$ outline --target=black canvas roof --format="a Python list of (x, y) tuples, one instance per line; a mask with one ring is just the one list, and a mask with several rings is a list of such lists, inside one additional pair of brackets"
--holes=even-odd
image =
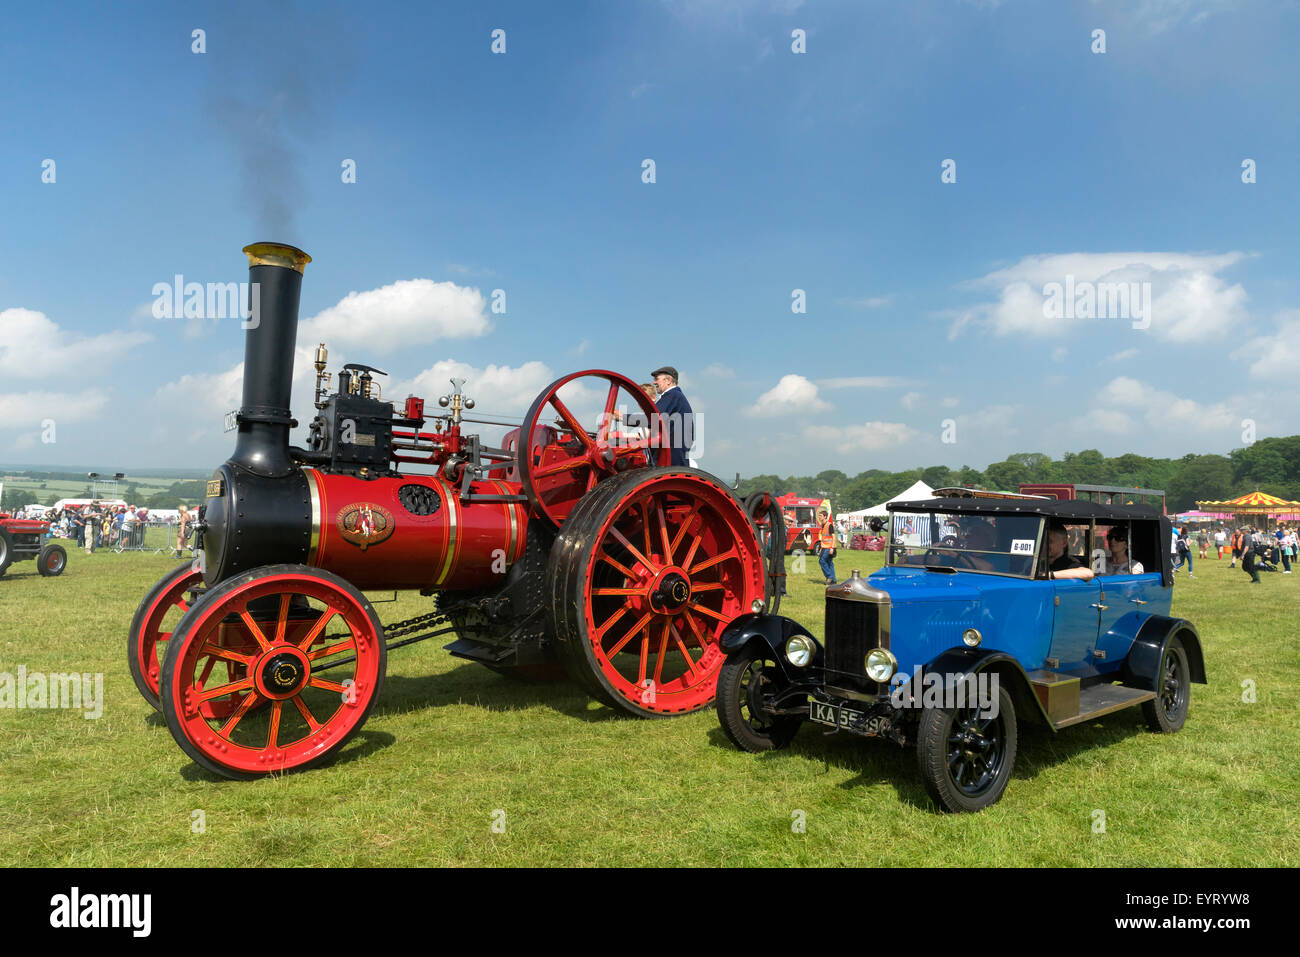
[(1123, 520), (1158, 520), (1162, 514), (1157, 508), (1147, 505), (1105, 505), (1084, 500), (1063, 501), (1051, 500), (963, 498), (939, 498), (907, 502), (890, 502), (885, 507), (890, 511), (935, 511), (949, 513), (976, 513), (990, 514), (1013, 513), (1042, 516), (1063, 521), (1076, 520), (1118, 521)]

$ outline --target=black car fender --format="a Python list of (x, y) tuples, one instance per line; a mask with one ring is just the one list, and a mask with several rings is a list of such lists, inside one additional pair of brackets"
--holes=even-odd
[[(732, 620), (724, 629), (719, 640), (719, 648), (729, 656), (738, 652), (755, 642), (761, 643), (777, 663), (789, 681), (801, 683), (806, 682), (813, 676), (821, 676), (824, 657), (823, 645), (807, 629), (792, 619), (778, 615), (749, 613)], [(812, 639), (815, 649), (814, 658), (807, 667), (799, 668), (792, 665), (787, 661), (784, 651), (786, 642), (795, 635), (802, 635)]]
[(989, 649), (954, 647), (933, 658), (922, 669), (923, 674), (935, 673), (954, 678), (973, 676), (986, 671), (996, 674), (999, 686), (1007, 689), (1014, 704), (1017, 718), (1055, 729), (1033, 689), (1030, 679), (1017, 659), (1006, 652)]
[(1152, 615), (1139, 628), (1122, 669), (1124, 684), (1155, 691), (1158, 686), (1160, 664), (1169, 641), (1176, 637), (1180, 639), (1187, 656), (1191, 682), (1207, 684), (1203, 654), (1199, 634), (1192, 623), (1184, 619)]

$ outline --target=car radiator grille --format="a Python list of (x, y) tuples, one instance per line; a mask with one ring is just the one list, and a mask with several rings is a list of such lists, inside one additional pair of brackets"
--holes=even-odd
[(835, 681), (844, 681), (843, 676), (851, 680), (850, 687), (875, 692), (878, 686), (865, 677), (864, 659), (867, 652), (879, 644), (879, 607), (876, 603), (827, 598), (825, 612), (825, 659), (827, 671), (835, 674)]

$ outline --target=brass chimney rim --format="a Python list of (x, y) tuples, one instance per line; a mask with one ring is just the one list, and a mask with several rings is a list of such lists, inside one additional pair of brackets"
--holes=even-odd
[(307, 253), (291, 245), (273, 242), (257, 242), (244, 247), (242, 251), (248, 256), (249, 266), (275, 266), (292, 269), (301, 274), (304, 272), (305, 266), (313, 260)]

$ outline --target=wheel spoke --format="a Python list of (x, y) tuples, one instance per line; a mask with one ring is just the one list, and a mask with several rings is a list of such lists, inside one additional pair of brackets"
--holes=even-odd
[(653, 553), (652, 535), (650, 525), (650, 517), (648, 503), (643, 500), (639, 504), (642, 516), (643, 526), (643, 533), (645, 549), (645, 554), (650, 557)]
[(233, 713), (219, 731), (222, 736), (228, 738), (238, 724), (247, 713), (257, 698), (257, 694), (250, 690)]
[(188, 611), (190, 606), (183, 598), (176, 603), (176, 607), (183, 613)]
[(594, 441), (567, 407), (559, 398), (557, 392), (549, 397), (550, 404), (554, 407), (570, 430), (582, 443), (586, 448), (591, 449), (596, 445)]
[(263, 650), (269, 649), (270, 644), (257, 623), (251, 616), (246, 605), (240, 612), (240, 616), (243, 621), (252, 634), (255, 639)]
[(662, 629), (660, 639), (654, 676), (654, 686), (657, 687), (661, 684), (661, 676), (664, 663), (669, 631), (669, 623), (665, 622)]
[(691, 657), (686, 646), (676, 628), (670, 624), (671, 634), (678, 649), (686, 661), (692, 678), (698, 678), (699, 672), (695, 662)]
[[(214, 645), (209, 642), (205, 644), (200, 653), (208, 656), (212, 659), (218, 659), (248, 665), (255, 661), (256, 655), (245, 655), (220, 646)], [(205, 679), (215, 661), (209, 661), (208, 671), (204, 673), (203, 678)]]
[(327, 607), (305, 636), (298, 642), (297, 647), (304, 651), (316, 640), (333, 617), (342, 613), (332, 605)]
[(641, 630), (641, 639), (637, 685), (639, 687), (643, 687), (647, 677), (649, 640), (649, 629), (647, 627)]
[(671, 564), (673, 560), (672, 546), (671, 546), (668, 527), (662, 502), (657, 500), (656, 505), (656, 512), (660, 528), (661, 536), (661, 541), (664, 551), (664, 560), (667, 564)]
[(210, 657), (206, 662), (195, 683), (195, 687), (201, 687), (205, 684), (213, 669), (216, 663), (216, 659)]
[(596, 634), (597, 643), (603, 640), (605, 634), (628, 610), (626, 604), (619, 607), (615, 614), (610, 617), (604, 624), (597, 629)]
[(686, 535), (691, 523), (698, 512), (701, 504), (696, 500), (691, 506), (688, 512), (680, 524), (675, 536), (674, 536), (668, 549), (668, 560), (672, 561), (673, 557), (676, 553), (676, 549)]
[(284, 642), (288, 619), (288, 615), (291, 598), (290, 593), (283, 593), (281, 597), (274, 641), (277, 644)]
[(612, 382), (608, 393), (604, 408), (604, 421), (608, 421), (615, 409), (619, 390), (619, 386), (616, 382)]
[(541, 478), (590, 465), (589, 459), (584, 454), (563, 460), (533, 471), (533, 478)]
[(607, 658), (611, 660), (635, 636), (644, 629), (651, 617), (651, 613), (647, 612), (642, 617), (635, 625), (605, 653)]
[(694, 536), (690, 547), (686, 555), (680, 566), (689, 569), (692, 560), (697, 550), (702, 542), (703, 534)]
[(350, 637), (345, 641), (339, 642), (333, 645), (323, 648), (308, 652), (307, 657), (310, 662), (324, 657), (333, 655), (344, 650), (355, 650), (356, 646), (355, 639)]
[(238, 692), (252, 689), (253, 681), (250, 676), (209, 689), (204, 689), (198, 693), (197, 698), (198, 702), (204, 702)]
[(723, 553), (701, 562), (699, 564), (689, 568), (689, 572), (692, 576), (706, 569), (732, 558), (738, 558), (738, 551), (733, 547)]
[(327, 680), (314, 675), (307, 680), (309, 686), (342, 694), (347, 693), (348, 689), (345, 685)]
[(272, 702), (266, 749), (275, 749), (278, 744), (278, 738), (283, 702), (278, 700)]
[(702, 631), (694, 616), (688, 612), (684, 616), (689, 624), (696, 639), (699, 642), (701, 649), (708, 649), (709, 643)]
[(688, 604), (691, 609), (703, 613), (724, 623), (728, 623), (732, 620), (730, 618), (693, 601)]
[(598, 553), (598, 557), (609, 564), (629, 579), (634, 579), (637, 577), (634, 571), (626, 567), (610, 556), (601, 548)]
[(314, 717), (306, 705), (302, 700), (300, 695), (296, 695), (292, 699), (298, 711), (308, 725), (311, 732), (314, 732), (320, 729), (321, 725)]
[(697, 593), (706, 591), (721, 590), (725, 587), (723, 583), (719, 582), (707, 582), (692, 585), (691, 589), (693, 593)]
[(634, 596), (647, 597), (647, 587), (607, 587), (592, 589), (593, 596)]
[(634, 546), (628, 538), (620, 531), (616, 528), (610, 527), (610, 534), (614, 537), (626, 548), (631, 552), (634, 558), (652, 572), (659, 572), (659, 567), (654, 563), (644, 554)]

